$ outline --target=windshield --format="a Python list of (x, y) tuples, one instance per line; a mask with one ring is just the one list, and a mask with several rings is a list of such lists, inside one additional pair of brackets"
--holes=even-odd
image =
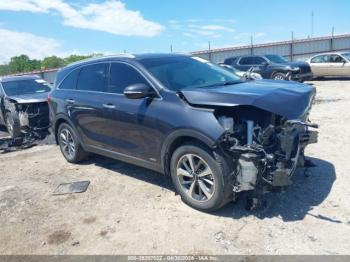
[(350, 61), (350, 53), (343, 53), (342, 56), (346, 58), (346, 59)]
[(182, 56), (175, 56), (173, 57), (149, 58), (141, 59), (139, 62), (150, 71), (151, 74), (155, 77), (165, 86), (170, 90), (177, 91), (190, 87), (195, 87), (200, 88), (230, 84), (238, 83), (241, 82), (239, 77), (218, 66), (215, 65), (201, 58)]
[(228, 71), (236, 74), (238, 70), (235, 68), (229, 65), (221, 65), (219, 66)]
[(264, 56), (272, 62), (275, 63), (287, 63), (288, 61), (288, 60), (281, 56), (277, 55), (266, 55)]
[(4, 90), (7, 96), (13, 96), (22, 95), (33, 94), (49, 92), (51, 89), (48, 83), (45, 81), (41, 79), (29, 79), (25, 80), (20, 80), (4, 82), (2, 84)]

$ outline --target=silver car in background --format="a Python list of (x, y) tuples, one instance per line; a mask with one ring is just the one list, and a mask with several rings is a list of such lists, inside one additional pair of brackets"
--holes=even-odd
[(340, 77), (350, 77), (350, 52), (335, 52), (331, 53), (320, 54), (315, 56), (311, 58), (306, 61), (310, 66), (313, 73), (315, 77), (324, 77), (329, 76)]

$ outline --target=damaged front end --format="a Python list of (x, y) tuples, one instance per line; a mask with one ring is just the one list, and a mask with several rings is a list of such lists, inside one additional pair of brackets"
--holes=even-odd
[(281, 187), (291, 184), (291, 178), (297, 166), (304, 166), (304, 151), (307, 145), (317, 142), (317, 132), (312, 130), (318, 126), (309, 122), (309, 115), (316, 92), (314, 87), (294, 82), (261, 80), (230, 85), (215, 86), (215, 88), (187, 88), (182, 91), (183, 96), (191, 106), (210, 108), (214, 111), (214, 115), (224, 131), (216, 141), (217, 148), (221, 150), (232, 166), (231, 182), (235, 193), (244, 191), (255, 192), (264, 192), (266, 188)]
[(302, 120), (290, 120), (275, 114), (256, 108), (248, 106), (238, 106), (230, 110), (217, 110), (216, 114), (218, 121), (224, 128), (225, 132), (218, 142), (219, 147), (224, 151), (225, 155), (232, 159), (234, 164), (234, 170), (232, 174), (232, 183), (234, 192), (250, 191), (262, 188), (281, 187), (291, 184), (291, 178), (297, 166), (303, 166), (305, 162), (304, 157), (304, 153), (305, 147), (309, 144), (317, 142), (317, 131), (311, 130), (318, 126), (307, 121), (307, 113)]
[(13, 99), (9, 99), (5, 101), (5, 107), (13, 119), (13, 128), (15, 132), (13, 136), (30, 136), (43, 137), (48, 134), (49, 124), (49, 110), (47, 101), (25, 102), (19, 102)]

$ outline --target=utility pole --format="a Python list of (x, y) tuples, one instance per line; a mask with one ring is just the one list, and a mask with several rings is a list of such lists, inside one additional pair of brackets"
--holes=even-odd
[(291, 61), (293, 61), (294, 57), (294, 45), (293, 47), (294, 41), (294, 32), (292, 31), (291, 35), (292, 39), (291, 37), (290, 53)]
[(170, 45), (170, 52), (173, 53), (173, 47), (174, 46)]
[(253, 46), (254, 48), (253, 43), (253, 35), (251, 35), (251, 55), (255, 54), (254, 53)]
[(330, 41), (330, 51), (333, 51), (334, 49), (334, 25), (332, 28), (332, 33)]
[(211, 43), (209, 39), (208, 44), (208, 53), (209, 61), (211, 61)]
[(312, 11), (311, 16), (311, 37), (313, 37), (314, 33), (314, 11)]

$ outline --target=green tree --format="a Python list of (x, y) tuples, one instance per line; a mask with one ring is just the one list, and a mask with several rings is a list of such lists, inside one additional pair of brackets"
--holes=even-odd
[(65, 58), (61, 58), (56, 56), (47, 57), (42, 60), (31, 59), (26, 55), (22, 55), (16, 56), (11, 58), (9, 63), (7, 64), (0, 65), (0, 75), (4, 75), (34, 71), (44, 69), (50, 69), (62, 67), (69, 64), (85, 59), (98, 56), (102, 56), (102, 54), (80, 55), (71, 55)]
[(2, 76), (10, 74), (10, 69), (8, 65), (9, 64), (3, 64), (5, 65), (0, 65), (0, 76)]
[(52, 56), (44, 58), (42, 62), (41, 63), (41, 68), (46, 69), (50, 69), (57, 68), (61, 67), (65, 65), (65, 60), (56, 56)]
[(72, 63), (85, 59), (93, 57), (93, 55), (84, 56), (82, 55), (70, 55), (70, 56), (64, 59), (65, 63), (65, 65), (67, 65), (71, 63)]
[(10, 63), (8, 64), (10, 69), (10, 73), (16, 73), (27, 72), (40, 69), (41, 64), (39, 60), (32, 60), (26, 55), (19, 55), (21, 56), (16, 56), (11, 58)]

